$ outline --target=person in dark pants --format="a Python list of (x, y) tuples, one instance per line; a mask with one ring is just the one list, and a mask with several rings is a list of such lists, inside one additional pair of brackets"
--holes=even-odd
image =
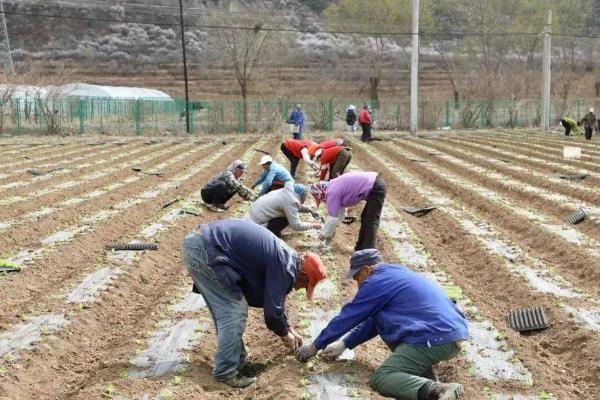
[(315, 160), (321, 162), (320, 173), (320, 180), (325, 180), (325, 179), (329, 171), (329, 180), (336, 178), (343, 174), (345, 170), (352, 158), (351, 150), (349, 147), (339, 146), (335, 146), (316, 150), (315, 155)]
[(290, 173), (293, 179), (295, 176), (296, 172), (300, 159), (301, 159), (313, 169), (317, 169), (316, 164), (312, 160), (309, 153), (309, 147), (316, 144), (309, 140), (303, 140), (289, 139), (282, 142), (280, 149), (290, 162)]
[(596, 125), (597, 119), (593, 108), (590, 108), (588, 113), (583, 117), (579, 124), (584, 126), (586, 140), (591, 140), (594, 129)]
[(368, 105), (365, 104), (359, 115), (358, 121), (361, 126), (362, 130), (362, 134), (361, 139), (362, 142), (370, 142), (372, 138), (371, 137), (371, 127), (373, 122), (371, 114)]
[(298, 212), (307, 213), (311, 213), (314, 218), (319, 218), (318, 212), (304, 205), (306, 197), (308, 191), (305, 185), (288, 183), (280, 190), (272, 191), (256, 200), (252, 205), (249, 212), (249, 218), (254, 222), (266, 228), (280, 238), (282, 230), (289, 226), (296, 231), (304, 231), (310, 229), (321, 229), (320, 223), (306, 223), (301, 221), (298, 216)]
[(352, 207), (366, 199), (366, 203), (361, 215), (361, 225), (358, 238), (354, 249), (376, 248), (377, 234), (386, 193), (386, 185), (381, 176), (375, 172), (350, 172), (327, 182), (323, 181), (311, 185), (310, 191), (319, 206), (321, 200), (327, 204), (328, 218), (319, 237), (323, 240), (330, 240), (333, 236), (337, 227), (341, 224), (344, 219), (347, 207)]
[(240, 180), (246, 168), (245, 164), (240, 160), (236, 160), (229, 165), (227, 169), (211, 179), (201, 190), (201, 198), (209, 209), (216, 212), (220, 212), (228, 208), (225, 203), (231, 199), (236, 193), (246, 201), (254, 200), (255, 196), (252, 191), (243, 185)]
[(574, 134), (579, 134), (579, 132), (577, 128), (577, 121), (567, 117), (564, 117), (559, 121), (561, 125), (566, 129), (564, 135), (569, 136), (572, 130)]
[(311, 301), (316, 284), (326, 277), (326, 270), (318, 255), (311, 253), (299, 254), (263, 227), (251, 221), (238, 219), (227, 219), (201, 225), (185, 238), (181, 250), (182, 257), (195, 286), (204, 298), (216, 327), (217, 347), (212, 375), (218, 380), (232, 387), (241, 388), (249, 386), (258, 380), (254, 376), (261, 368), (255, 364), (247, 361), (243, 335), (246, 325), (249, 306), (263, 309), (265, 322), (268, 329), (278, 336), (289, 350), (294, 351), (302, 344), (302, 337), (291, 327), (286, 314), (285, 301), (287, 294), (292, 290), (306, 289), (307, 298)]
[(469, 338), (468, 323), (463, 313), (448, 297), (442, 288), (428, 278), (404, 266), (385, 262), (377, 249), (364, 249), (354, 253), (350, 260), (350, 270), (345, 278), (356, 280), (359, 289), (352, 301), (344, 306), (337, 316), (333, 318), (312, 343), (301, 346), (296, 353), (297, 360), (305, 361), (316, 355), (320, 349), (322, 358), (336, 359), (347, 349), (351, 349), (379, 335), (393, 352), (370, 379), (371, 387), (384, 396), (402, 400), (456, 400), (464, 394), (464, 387), (457, 383), (441, 383), (437, 381), (432, 367), (441, 361), (450, 360), (459, 354), (463, 342)]

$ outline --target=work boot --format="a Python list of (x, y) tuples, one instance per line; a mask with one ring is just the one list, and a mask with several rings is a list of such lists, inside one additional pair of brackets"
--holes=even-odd
[(244, 377), (254, 377), (266, 369), (267, 365), (266, 363), (256, 362), (248, 362), (239, 370), (238, 375)]
[(217, 203), (216, 207), (221, 210), (226, 210), (230, 207), (222, 203), (218, 204)]
[(223, 383), (234, 388), (245, 388), (257, 382), (257, 378), (255, 377), (244, 377), (239, 374), (238, 375), (228, 379), (222, 380), (220, 381)]
[(456, 400), (460, 398), (464, 392), (463, 386), (459, 384), (455, 383), (448, 383), (450, 384), (436, 382), (432, 382), (432, 383), (429, 389), (429, 395), (428, 400)]
[(220, 213), (224, 211), (224, 210), (219, 209), (218, 207), (212, 204), (206, 204), (206, 207), (210, 210), (214, 212), (216, 212)]

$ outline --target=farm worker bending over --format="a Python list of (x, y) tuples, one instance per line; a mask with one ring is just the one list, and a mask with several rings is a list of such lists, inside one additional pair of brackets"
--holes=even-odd
[(317, 223), (310, 224), (302, 222), (298, 216), (298, 212), (310, 213), (316, 218), (320, 218), (317, 211), (303, 205), (308, 191), (305, 185), (286, 182), (283, 189), (270, 192), (256, 200), (252, 205), (249, 212), (249, 216), (252, 221), (266, 228), (281, 239), (281, 232), (289, 225), (293, 230), (300, 231), (304, 231), (310, 229), (321, 229), (321, 225)]
[(220, 212), (226, 209), (225, 203), (235, 195), (236, 193), (245, 200), (250, 201), (256, 199), (252, 191), (243, 185), (240, 180), (246, 167), (243, 161), (239, 160), (234, 160), (227, 168), (227, 169), (211, 179), (201, 190), (201, 196), (207, 207), (213, 211)]
[(577, 125), (577, 121), (567, 117), (563, 117), (559, 122), (565, 129), (565, 135), (569, 136), (572, 130), (574, 134), (578, 134), (580, 133), (578, 130)]
[(318, 282), (326, 277), (325, 267), (316, 254), (308, 253), (301, 256), (265, 228), (247, 220), (235, 219), (227, 219), (201, 225), (184, 239), (181, 252), (189, 273), (207, 304), (216, 327), (217, 347), (213, 377), (232, 387), (246, 387), (256, 382), (255, 375), (263, 364), (246, 362), (246, 352), (242, 336), (246, 325), (248, 306), (263, 308), (265, 322), (268, 329), (278, 335), (287, 348), (294, 351), (302, 344), (302, 339), (288, 323), (285, 308), (285, 297), (293, 289), (306, 288), (307, 296), (311, 301), (314, 288)]
[(594, 129), (595, 128), (597, 119), (593, 108), (590, 108), (588, 113), (584, 116), (580, 122), (580, 124), (583, 124), (585, 132), (585, 136), (586, 140), (591, 140)]
[(303, 134), (305, 119), (304, 113), (302, 111), (302, 106), (299, 104), (297, 104), (294, 111), (291, 114), (288, 122), (294, 125), (293, 134), (293, 139), (299, 140), (303, 138)]
[(376, 240), (381, 214), (386, 192), (386, 187), (382, 177), (375, 172), (352, 172), (326, 182), (322, 181), (311, 185), (310, 192), (315, 198), (318, 206), (321, 200), (326, 203), (329, 217), (319, 238), (326, 240), (332, 238), (336, 229), (344, 219), (347, 207), (352, 207), (366, 199), (366, 203), (361, 215), (361, 224), (358, 239), (354, 249), (376, 248)]
[(362, 142), (371, 142), (371, 129), (373, 121), (369, 108), (367, 104), (365, 104), (359, 115), (358, 121), (361, 126), (362, 130), (362, 134), (361, 139)]
[(315, 151), (315, 159), (321, 162), (320, 173), (320, 180), (325, 180), (325, 179), (329, 171), (329, 180), (336, 178), (343, 174), (346, 168), (352, 159), (351, 148), (342, 146), (342, 145), (325, 148), (320, 148)]
[(296, 170), (301, 158), (306, 163), (316, 170), (317, 168), (316, 164), (312, 161), (309, 152), (309, 146), (316, 144), (309, 140), (302, 140), (288, 139), (281, 144), (281, 150), (285, 156), (289, 159), (290, 163), (290, 172), (292, 177), (295, 178)]
[(262, 183), (261, 195), (268, 193), (269, 191), (282, 188), (286, 182), (293, 182), (294, 181), (291, 175), (284, 167), (277, 163), (273, 162), (271, 156), (266, 155), (261, 157), (259, 164), (261, 165), (264, 171), (252, 185), (252, 190), (258, 185)]
[(432, 367), (441, 361), (452, 359), (459, 354), (462, 341), (468, 339), (468, 324), (463, 314), (438, 285), (429, 279), (401, 265), (386, 263), (377, 249), (365, 249), (354, 253), (350, 260), (350, 270), (346, 277), (358, 282), (358, 291), (353, 300), (342, 308), (339, 314), (330, 321), (313, 343), (303, 345), (296, 353), (298, 360), (304, 361), (314, 356), (322, 349), (321, 356), (328, 358), (338, 358), (346, 348), (351, 349), (379, 335), (393, 353), (375, 373), (370, 380), (371, 387), (384, 396), (407, 400), (455, 400), (463, 394), (463, 386), (455, 383), (446, 384), (438, 382)]

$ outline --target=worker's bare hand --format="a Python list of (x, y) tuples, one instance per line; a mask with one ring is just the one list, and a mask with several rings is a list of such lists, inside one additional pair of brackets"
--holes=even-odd
[(294, 352), (302, 345), (303, 341), (301, 336), (296, 333), (293, 329), (294, 328), (290, 328), (287, 335), (281, 337), (281, 339), (285, 346), (289, 349)]

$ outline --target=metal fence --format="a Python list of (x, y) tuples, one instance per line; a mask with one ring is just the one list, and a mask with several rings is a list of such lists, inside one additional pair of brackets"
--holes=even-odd
[[(51, 103), (47, 100), (28, 98), (10, 100), (0, 110), (0, 126), (2, 133), (22, 133), (48, 130), (49, 125), (56, 125), (61, 132), (71, 134), (100, 133), (150, 135), (186, 132), (186, 109), (184, 100), (156, 100), (152, 99), (120, 100), (100, 98), (74, 98), (62, 99)], [(357, 105), (357, 113), (365, 103), (372, 108), (376, 130), (407, 130), (409, 123), (409, 102), (383, 102), (378, 103), (356, 99), (328, 99), (304, 101), (300, 100), (281, 99), (270, 101), (265, 100), (239, 101), (191, 101), (189, 117), (191, 133), (217, 134), (239, 132), (281, 132), (289, 129), (285, 122), (296, 104), (300, 104), (305, 115), (307, 131), (337, 131), (349, 129), (346, 123), (346, 109), (351, 104)], [(527, 100), (503, 100), (421, 101), (419, 113), (419, 125), (421, 129), (435, 129), (447, 127), (458, 129), (498, 127), (531, 127), (539, 125), (541, 113), (539, 99)], [(551, 108), (551, 121), (558, 121), (562, 115), (580, 119), (590, 106), (600, 109), (600, 99), (563, 101), (555, 98)]]

